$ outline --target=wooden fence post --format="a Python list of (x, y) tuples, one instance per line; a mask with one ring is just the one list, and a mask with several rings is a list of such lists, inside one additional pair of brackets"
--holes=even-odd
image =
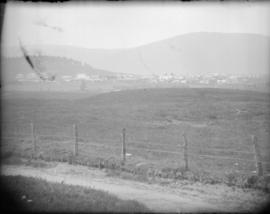
[(74, 155), (77, 156), (78, 154), (78, 129), (76, 124), (73, 125), (74, 135)]
[(261, 156), (259, 146), (257, 142), (257, 137), (254, 135), (252, 135), (252, 140), (254, 147), (254, 152), (256, 164), (256, 171), (258, 176), (262, 176), (263, 174), (263, 169), (261, 160)]
[(33, 148), (33, 152), (35, 156), (36, 155), (37, 149), (36, 141), (35, 130), (35, 126), (33, 122), (30, 123), (31, 129), (31, 136)]
[(127, 129), (123, 128), (122, 133), (122, 163), (124, 164), (126, 160), (126, 141), (125, 143), (126, 139), (126, 130)]
[(187, 138), (184, 132), (183, 136), (184, 140), (184, 155), (185, 169), (186, 171), (189, 170), (188, 163), (188, 143)]

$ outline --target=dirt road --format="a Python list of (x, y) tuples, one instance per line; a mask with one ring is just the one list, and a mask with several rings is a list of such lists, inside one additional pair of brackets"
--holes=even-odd
[(64, 182), (65, 184), (78, 185), (103, 190), (115, 195), (122, 199), (127, 199), (136, 200), (144, 204), (152, 210), (162, 212), (199, 212), (206, 211), (217, 212), (221, 211), (232, 212), (253, 210), (258, 204), (266, 200), (264, 196), (259, 197), (256, 193), (244, 192), (240, 190), (232, 190), (231, 188), (221, 185), (188, 184), (175, 186), (162, 186), (155, 184), (149, 184), (112, 177), (108, 177), (104, 171), (103, 171), (82, 166), (74, 166), (63, 163), (55, 163), (47, 167), (38, 167), (23, 165), (3, 165), (1, 175), (20, 175), (30, 177), (38, 177), (53, 182)]

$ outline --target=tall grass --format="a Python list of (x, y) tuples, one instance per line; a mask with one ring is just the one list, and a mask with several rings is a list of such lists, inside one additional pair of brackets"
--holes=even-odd
[[(32, 211), (45, 212), (118, 212), (149, 212), (150, 210), (145, 206), (136, 201), (128, 200), (122, 200), (114, 196), (103, 191), (77, 186), (68, 185), (60, 183), (52, 183), (40, 179), (17, 176), (3, 176), (1, 180), (2, 184), (6, 189), (16, 203), (17, 207), (21, 211), (27, 211), (34, 212)], [(15, 207), (9, 207), (7, 203), (6, 207), (11, 209)]]

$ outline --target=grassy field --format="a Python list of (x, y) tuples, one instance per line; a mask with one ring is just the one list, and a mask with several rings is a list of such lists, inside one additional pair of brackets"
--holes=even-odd
[[(44, 159), (68, 160), (74, 146), (73, 141), (73, 124), (77, 124), (79, 132), (79, 162), (98, 162), (98, 160), (111, 158), (118, 162), (121, 157), (121, 134), (122, 128), (126, 128), (127, 152), (131, 154), (127, 160), (127, 166), (152, 165), (160, 169), (169, 168), (174, 169), (183, 168), (184, 164), (183, 157), (183, 149), (179, 146), (183, 144), (183, 133), (187, 135), (189, 150), (189, 163), (190, 169), (218, 176), (229, 176), (233, 173), (254, 175), (255, 165), (251, 135), (257, 135), (263, 161), (269, 161), (269, 154), (270, 96), (266, 93), (225, 89), (209, 89), (175, 88), (167, 89), (147, 89), (131, 90), (93, 95), (85, 93), (53, 93), (39, 92), (11, 93), (3, 96), (2, 109), (2, 130), (3, 136), (18, 135), (16, 139), (8, 138), (2, 140), (3, 151), (9, 151), (13, 149), (24, 154), (29, 154), (33, 151), (30, 136), (30, 120), (35, 123), (39, 149)], [(269, 164), (263, 164), (264, 168), (267, 172), (270, 168)], [(161, 152), (170, 151), (171, 153)]]
[(85, 188), (78, 186), (73, 186), (64, 184), (48, 182), (44, 180), (19, 176), (5, 176), (1, 178), (2, 185), (8, 192), (5, 198), (6, 201), (8, 195), (15, 204), (11, 204), (9, 200), (5, 205), (6, 211), (13, 211), (17, 208), (17, 211), (44, 212), (115, 212), (117, 213), (122, 212), (149, 212), (150, 210), (139, 202), (119, 199), (117, 197), (102, 191), (89, 188)]

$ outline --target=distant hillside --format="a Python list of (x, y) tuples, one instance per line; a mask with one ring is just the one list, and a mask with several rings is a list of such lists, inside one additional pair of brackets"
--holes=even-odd
[[(269, 61), (270, 55), (270, 37), (252, 34), (224, 33), (204, 33), (200, 32), (181, 35), (168, 39), (135, 48), (112, 50), (105, 50), (103, 49), (97, 50), (82, 48), (78, 48), (70, 46), (51, 46), (29, 47), (31, 51), (40, 50), (44, 54), (54, 56), (66, 57), (85, 62), (95, 67), (115, 72), (141, 74), (153, 74), (172, 73), (183, 75), (187, 75), (215, 73), (222, 73), (226, 75), (268, 75), (270, 70), (270, 65)], [(19, 49), (10, 49), (5, 51), (9, 54), (19, 54)]]
[(156, 43), (151, 44), (140, 48), (145, 61), (148, 62), (149, 71), (157, 70), (159, 72), (165, 71), (170, 72), (190, 74), (200, 74), (204, 75), (210, 73), (223, 73), (226, 75), (262, 75), (269, 74), (270, 68), (269, 57), (270, 59), (270, 38), (258, 35), (244, 34), (205, 33), (194, 33), (176, 37)]
[[(67, 75), (74, 76), (80, 73), (88, 74), (89, 75), (93, 75), (106, 76), (115, 75), (114, 73), (105, 70), (94, 68), (89, 65), (76, 60), (66, 58), (62, 57), (46, 56), (32, 56), (33, 62), (40, 62), (41, 67), (47, 72), (52, 74), (56, 74), (56, 78), (63, 75)], [(11, 82), (15, 81), (16, 75), (21, 74), (25, 75), (33, 73), (33, 71), (27, 63), (25, 59), (21, 57), (2, 57), (2, 78), (6, 81)]]

